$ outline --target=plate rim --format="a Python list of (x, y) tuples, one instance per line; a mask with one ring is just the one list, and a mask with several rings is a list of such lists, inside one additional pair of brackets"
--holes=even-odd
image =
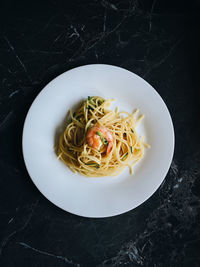
[[(164, 100), (163, 99), (153, 86), (144, 79), (135, 73), (131, 71), (116, 65), (105, 64), (101, 64), (97, 63), (98, 64), (88, 64), (79, 66), (65, 71), (57, 76), (53, 79), (48, 82), (40, 91), (36, 96), (32, 102), (29, 108), (24, 121), (22, 132), (22, 151), (24, 163), (29, 176), (39, 192), (49, 201), (54, 205), (64, 211), (75, 215), (87, 218), (106, 218), (115, 216), (123, 214), (135, 209), (136, 208), (140, 206), (149, 199), (151, 198), (161, 185), (165, 179), (170, 168), (173, 159), (175, 146), (175, 134), (173, 122), (171, 115), (167, 106)], [(168, 164), (163, 176), (164, 176), (161, 181), (158, 185), (154, 187), (153, 191), (149, 196), (145, 197), (141, 203), (134, 207), (125, 209), (124, 208), (122, 212), (111, 213), (113, 214), (105, 216), (98, 215), (100, 216), (94, 216), (84, 215), (78, 212), (74, 212), (70, 210), (70, 211), (65, 209), (58, 204), (54, 202), (50, 199), (50, 197), (43, 193), (40, 189), (36, 184), (30, 173), (28, 165), (26, 161), (25, 152), (25, 129), (27, 122), (28, 121), (30, 112), (37, 99), (43, 91), (44, 92), (47, 88), (48, 90), (49, 85), (54, 82), (62, 76), (67, 73), (69, 74), (71, 72), (75, 70), (81, 69), (89, 67), (93, 67), (94, 66), (103, 66), (120, 69), (123, 71), (129, 72), (129, 74), (136, 76), (136, 77), (147, 85), (151, 87), (151, 88), (157, 96), (164, 106), (168, 114), (170, 123), (171, 123), (172, 137), (171, 142), (172, 140), (172, 147), (171, 154), (168, 158)]]

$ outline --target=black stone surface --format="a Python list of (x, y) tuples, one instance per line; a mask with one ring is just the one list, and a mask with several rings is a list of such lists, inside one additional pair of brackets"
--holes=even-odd
[[(200, 158), (199, 95), (200, 77), (199, 73), (200, 27), (200, 1), (133, 1), (129, 0), (113, 1), (76, 1), (7, 1), (1, 1), (0, 63), (0, 266), (60, 266), (193, 266), (200, 266)], [(137, 208), (125, 214), (109, 218), (97, 219), (82, 218), (63, 211), (46, 200), (31, 182), (24, 165), (21, 147), (22, 130), (25, 117), (31, 103), (44, 86), (56, 76), (72, 68), (91, 63), (104, 63), (120, 66), (136, 73), (151, 83), (165, 101), (171, 113), (175, 129), (176, 143), (174, 158), (168, 175), (156, 193), (147, 201)]]

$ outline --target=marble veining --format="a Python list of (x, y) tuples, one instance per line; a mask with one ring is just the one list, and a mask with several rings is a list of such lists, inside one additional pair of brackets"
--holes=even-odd
[[(198, 197), (192, 194), (192, 190), (195, 182), (199, 179), (200, 171), (197, 169), (184, 172), (179, 179), (179, 172), (178, 167), (173, 161), (172, 163), (169, 174), (170, 183), (166, 184), (166, 179), (161, 186), (160, 190), (165, 192), (166, 197), (149, 217), (146, 221), (146, 228), (144, 228), (143, 232), (136, 236), (136, 238), (124, 244), (119, 251), (116, 256), (106, 260), (99, 266), (115, 266), (128, 264), (130, 261), (141, 266), (174, 266), (178, 265), (178, 258), (183, 257), (184, 251), (190, 244), (196, 240), (196, 235), (191, 235), (188, 241), (183, 242), (183, 229), (188, 230), (192, 227), (200, 209), (200, 201)], [(156, 262), (151, 256), (153, 250), (159, 250), (158, 246), (163, 246), (166, 251), (165, 253), (167, 257), (163, 259), (161, 264)], [(174, 246), (172, 253), (168, 255), (167, 246), (173, 245), (169, 243), (173, 240), (179, 240), (179, 246)], [(177, 208), (177, 198), (178, 200), (181, 194), (182, 196), (182, 201)], [(163, 237), (168, 244), (164, 245), (161, 241)], [(157, 239), (156, 235), (161, 234), (161, 239)], [(196, 234), (199, 235), (199, 230), (196, 229)], [(186, 184), (190, 179), (190, 185)], [(158, 258), (161, 255), (157, 255)], [(158, 220), (160, 221), (158, 225)]]
[(31, 82), (31, 79), (28, 73), (25, 65), (20, 58), (16, 52), (13, 46), (10, 42), (6, 36), (4, 36), (4, 38), (11, 50), (14, 54), (17, 60), (23, 69), (26, 75)]
[[(27, 217), (27, 218), (22, 226), (12, 232), (6, 236), (3, 240), (0, 245), (0, 255), (1, 255), (3, 250), (6, 245), (10, 240), (15, 235), (20, 232), (24, 230), (30, 222), (31, 219), (33, 215), (34, 211), (38, 204), (39, 200), (36, 200), (38, 201), (34, 201), (36, 202), (32, 204), (30, 208), (31, 208), (31, 210)], [(9, 224), (13, 219), (14, 218), (11, 218), (8, 223)]]
[(53, 257), (59, 260), (65, 261), (64, 262), (74, 266), (79, 267), (80, 265), (81, 264), (74, 263), (70, 260), (65, 257), (57, 255), (54, 255), (54, 254), (39, 250), (28, 245), (22, 242), (19, 242), (20, 245), (26, 249), (29, 249), (37, 253), (39, 253), (43, 255)]
[[(174, 267), (200, 266), (200, 214), (200, 145), (199, 141), (200, 129), (198, 122), (199, 114), (199, 20), (200, 6), (199, 1), (191, 1), (184, 4), (179, 1), (158, 1), (154, 0), (84, 1), (77, 0), (71, 1), (14, 1), (2, 2), (1, 14), (2, 24), (0, 38), (0, 138), (1, 145), (0, 161), (0, 266), (49, 266), (93, 266), (134, 266)], [(32, 102), (45, 85), (58, 75), (72, 68), (92, 63), (100, 63), (121, 66), (143, 77), (157, 90), (167, 105), (173, 120), (175, 131), (175, 153), (170, 169), (165, 179), (153, 196), (140, 206), (133, 210), (121, 215), (109, 218), (93, 219), (79, 217), (60, 210), (43, 197), (31, 181), (24, 165), (21, 146), (24, 119)]]

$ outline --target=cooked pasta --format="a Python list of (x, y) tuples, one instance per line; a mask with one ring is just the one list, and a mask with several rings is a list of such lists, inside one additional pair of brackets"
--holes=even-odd
[(120, 174), (127, 165), (130, 169), (131, 175), (133, 172), (133, 165), (142, 159), (144, 154), (144, 147), (149, 147), (149, 145), (144, 142), (144, 137), (140, 138), (137, 133), (135, 128), (144, 116), (142, 115), (137, 118), (138, 110), (137, 110), (132, 114), (128, 112), (124, 111), (119, 112), (117, 107), (114, 112), (108, 108), (113, 100), (110, 99), (106, 100), (104, 98), (97, 96), (88, 97), (74, 113), (70, 110), (71, 122), (66, 127), (66, 128), (60, 137), (57, 149), (58, 158), (62, 161), (74, 172), (78, 172), (83, 175), (90, 177), (111, 176)]

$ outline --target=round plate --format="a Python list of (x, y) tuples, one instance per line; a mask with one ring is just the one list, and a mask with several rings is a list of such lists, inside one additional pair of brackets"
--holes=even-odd
[[(95, 64), (76, 68), (66, 72), (56, 78), (45, 87), (36, 98), (31, 107), (27, 115), (24, 126), (23, 135), (23, 153), (26, 166), (30, 176), (37, 187), (46, 198), (59, 207), (71, 213), (82, 216), (89, 217), (106, 217), (120, 214), (135, 208), (146, 200), (155, 192), (162, 182), (166, 175), (170, 166), (172, 160), (174, 148), (174, 132), (171, 117), (165, 104), (157, 92), (148, 83), (138, 76), (133, 73), (119, 67), (107, 65)], [(74, 107), (82, 100), (88, 96), (96, 96), (107, 98), (112, 98), (116, 99), (111, 108), (118, 106), (120, 110), (125, 110), (131, 112), (137, 107), (145, 117), (137, 129), (140, 135), (144, 135), (146, 143), (150, 144), (151, 148), (146, 150), (144, 157), (134, 168), (134, 175), (129, 175), (129, 170), (127, 167), (119, 176), (113, 177), (87, 178), (81, 175), (72, 173), (57, 157), (54, 151), (54, 146), (57, 141), (67, 113), (69, 109)]]

